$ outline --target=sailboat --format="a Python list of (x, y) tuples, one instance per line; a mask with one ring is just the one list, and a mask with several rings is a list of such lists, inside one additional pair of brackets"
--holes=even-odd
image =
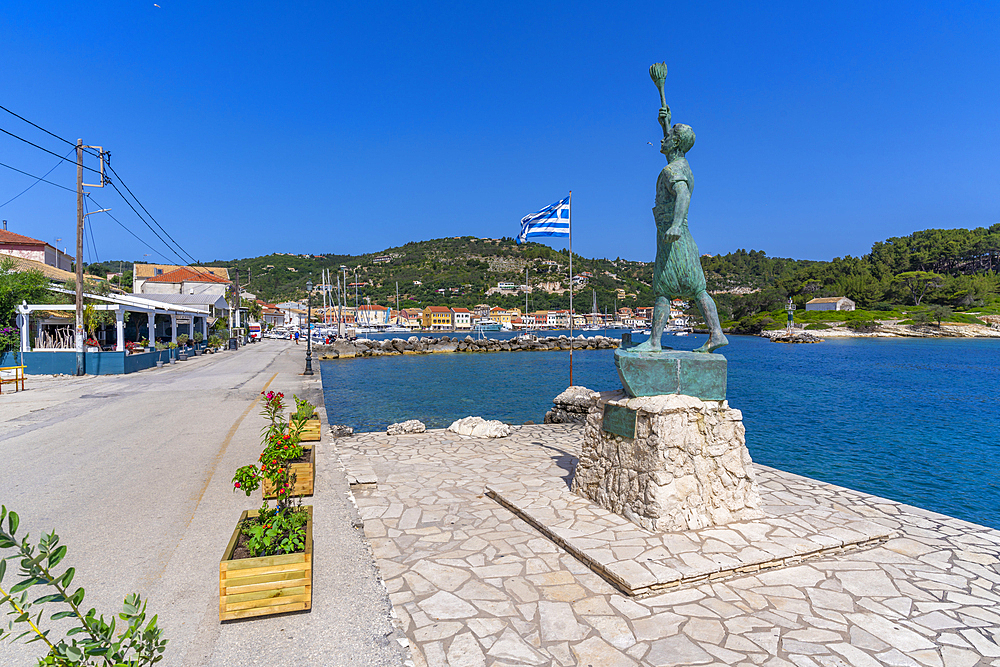
[(603, 328), (597, 324), (600, 314), (597, 309), (596, 290), (592, 289), (592, 298), (593, 296), (592, 309), (590, 315), (591, 322), (579, 328), (582, 331), (599, 331)]
[(396, 289), (396, 316), (395, 323), (388, 326), (383, 330), (387, 333), (408, 333), (411, 331), (406, 327), (401, 325), (400, 320), (398, 281), (395, 283)]

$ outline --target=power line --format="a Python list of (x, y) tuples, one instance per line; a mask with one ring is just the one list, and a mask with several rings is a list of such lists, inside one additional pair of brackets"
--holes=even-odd
[[(109, 212), (106, 212), (107, 215), (127, 232), (145, 246), (162, 259), (166, 260), (166, 257), (162, 253), (151, 246), (122, 223)], [(96, 206), (102, 206), (91, 197), (89, 193), (87, 195), (94, 202)]]
[[(69, 159), (36, 144), (13, 133), (0, 127), (0, 131), (19, 140), (54, 156), (71, 163), (76, 164), (76, 161)], [(101, 173), (99, 170), (83, 165), (83, 168), (99, 174)]]
[[(51, 136), (72, 146), (75, 148), (76, 144), (68, 139), (63, 138), (12, 111), (0, 105), (0, 109), (14, 116)], [(98, 156), (99, 155), (86, 147), (84, 150), (94, 156)]]
[[(44, 183), (48, 183), (49, 185), (53, 185), (64, 190), (68, 190), (75, 193), (77, 191), (72, 188), (68, 188), (64, 185), (60, 185), (51, 181), (47, 181), (42, 177), (36, 176), (25, 171), (22, 171), (16, 167), (11, 166), (0, 161), (0, 167), (6, 167), (20, 174), (24, 174), (26, 176), (30, 176), (35, 179)], [(24, 195), (24, 192), (20, 193)], [(18, 195), (19, 198), (22, 195)]]
[[(1, 162), (0, 166), (2, 166), (22, 174), (36, 179), (36, 183), (39, 181), (58, 187), (71, 192), (75, 193), (77, 191), (75, 189), (66, 187), (57, 183), (52, 182), (47, 180), (43, 177), (38, 177), (34, 175)], [(2, 206), (17, 198), (15, 197), (1, 205)], [(26, 190), (20, 194), (22, 194), (28, 190)]]
[[(107, 167), (121, 183), (132, 198), (153, 222), (181, 252), (179, 253), (173, 249), (170, 244), (166, 242), (135, 208), (118, 188), (110, 179), (106, 179), (135, 213), (143, 222), (166, 247), (169, 251), (175, 255), (183, 262), (190, 264), (198, 264), (197, 260), (181, 246), (151, 214), (116, 172), (110, 164), (110, 158), (106, 163)], [(73, 147), (74, 151), (77, 147), (77, 144), (48, 130), (16, 113), (0, 105), (0, 109), (10, 114), (43, 132)], [(0, 128), (0, 132), (7, 134), (39, 149), (54, 155), (64, 161), (75, 162), (67, 157), (63, 157), (6, 130)], [(133, 233), (119, 221), (109, 214), (112, 219), (148, 248), (152, 250), (154, 249)], [(33, 187), (40, 180), (70, 191), (75, 191), (71, 189), (43, 179), (36, 179), (36, 183), (29, 187)], [(93, 156), (100, 157), (100, 154), (86, 147), (82, 150)], [(91, 241), (93, 245), (95, 258), (96, 256), (96, 243), (94, 243), (92, 226), (91, 228)], [(96, 173), (101, 173), (100, 171), (84, 165), (84, 168)], [(13, 169), (27, 175), (31, 175), (4, 164), (0, 163), (0, 165)], [(203, 272), (197, 267), (191, 267), (198, 273)], [(162, 254), (154, 250), (161, 258), (166, 259)], [(87, 193), (88, 198), (91, 195)], [(187, 260), (184, 259), (186, 254)], [(2, 206), (9, 202), (0, 205)]]
[(84, 218), (84, 237), (86, 241), (86, 231), (89, 226), (90, 238), (90, 242), (92, 263), (99, 263), (100, 262), (93, 233), (93, 224), (91, 221), (88, 226), (87, 218), (89, 214), (88, 210), (87, 199), (84, 197), (84, 209), (85, 213)]
[(191, 254), (184, 250), (155, 219), (138, 199), (123, 180), (112, 167), (109, 162), (107, 166), (114, 175), (126, 190), (149, 217), (174, 244), (179, 249), (189, 258), (192, 263), (198, 263)]
[(166, 247), (168, 250), (180, 259), (182, 263), (189, 262), (185, 258), (170, 246), (156, 231), (137, 210), (118, 188), (113, 181), (108, 180), (108, 181), (125, 202), (136, 214), (140, 219)]

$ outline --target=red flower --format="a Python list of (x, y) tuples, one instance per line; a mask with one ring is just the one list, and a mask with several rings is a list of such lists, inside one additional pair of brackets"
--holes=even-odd
[(235, 482), (234, 487), (236, 488), (240, 488), (240, 482)]

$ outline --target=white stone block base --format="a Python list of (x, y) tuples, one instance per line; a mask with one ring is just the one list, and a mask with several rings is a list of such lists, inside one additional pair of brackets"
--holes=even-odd
[[(571, 485), (574, 492), (650, 531), (657, 532), (692, 530), (761, 518), (761, 502), (745, 440), (741, 411), (730, 408), (727, 401), (704, 401), (684, 394), (631, 398), (622, 391), (604, 393), (587, 418), (582, 453)], [(604, 431), (602, 427), (604, 408), (610, 404), (636, 411), (635, 438), (630, 439)]]

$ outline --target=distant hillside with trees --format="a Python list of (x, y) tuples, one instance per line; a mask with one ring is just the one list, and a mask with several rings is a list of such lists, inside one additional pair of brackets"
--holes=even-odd
[[(847, 296), (862, 310), (887, 312), (896, 308), (923, 309), (930, 307), (995, 312), (1000, 292), (1000, 223), (987, 228), (925, 230), (875, 243), (868, 255), (820, 261), (770, 257), (762, 250), (738, 250), (729, 254), (701, 257), (708, 282), (724, 321), (749, 325), (763, 317), (778, 317), (790, 297), (800, 310), (814, 297)], [(524, 306), (524, 295), (485, 294), (501, 282), (524, 284), (526, 268), (530, 285), (568, 288), (568, 253), (537, 243), (516, 244), (513, 238), (489, 239), (466, 236), (414, 242), (364, 255), (329, 254), (301, 255), (277, 253), (261, 257), (207, 262), (203, 265), (227, 266), (234, 278), (238, 269), (241, 285), (269, 302), (303, 298), (307, 280), (319, 283), (322, 270), (331, 269), (335, 281), (342, 265), (347, 269), (347, 283), (363, 283), (357, 290), (359, 302), (395, 307), (396, 283), (399, 287), (400, 307), (450, 306), (470, 307), (483, 302), (505, 307)], [(587, 258), (574, 254), (574, 273), (589, 274), (586, 285), (577, 290), (576, 311), (589, 312), (594, 292), (599, 310), (652, 305), (652, 262)], [(552, 294), (535, 288), (527, 306), (533, 310), (568, 308), (568, 292)], [(120, 265), (117, 260), (88, 266), (87, 270), (102, 275), (125, 268), (124, 287), (129, 290), (131, 263)], [(349, 289), (348, 305), (354, 305), (354, 288)]]

